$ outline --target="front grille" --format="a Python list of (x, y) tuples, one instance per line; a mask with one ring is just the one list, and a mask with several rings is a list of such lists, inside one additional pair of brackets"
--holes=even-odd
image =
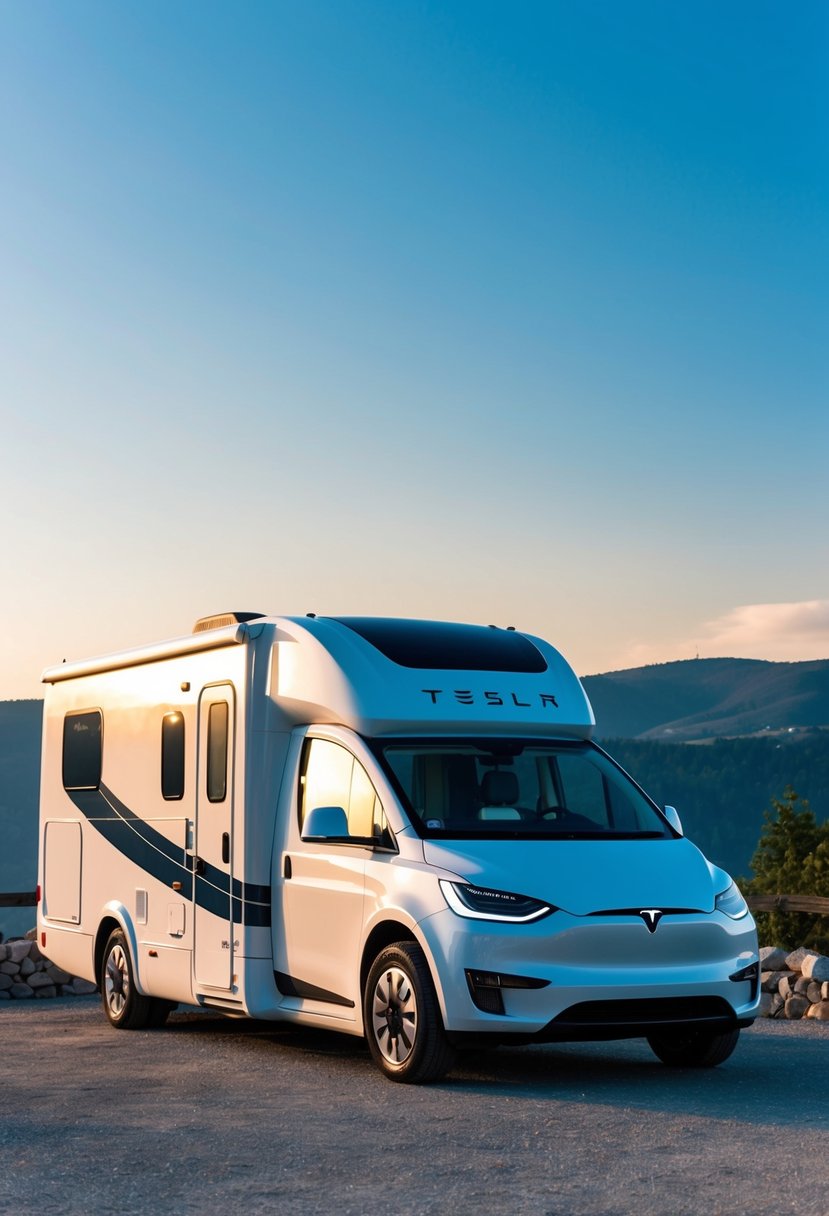
[[(606, 909), (593, 911), (587, 914), (593, 917), (642, 917), (643, 909), (634, 907), (632, 908)], [(689, 915), (706, 915), (703, 909), (684, 907), (665, 907), (656, 910), (661, 912), (662, 916)]]
[(641, 1026), (702, 1021), (734, 1021), (734, 1012), (724, 999), (715, 997), (663, 998), (635, 999), (583, 1002), (570, 1007), (558, 1015), (550, 1024), (551, 1029), (558, 1025), (608, 1027)]

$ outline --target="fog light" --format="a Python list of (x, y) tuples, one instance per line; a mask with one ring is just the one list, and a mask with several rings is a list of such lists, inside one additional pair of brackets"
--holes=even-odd
[(476, 978), (480, 979), (482, 977), (475, 977), (467, 973), (468, 982), (473, 1002), (481, 1011), (498, 1015), (505, 1015), (505, 1010), (501, 988), (485, 982), (476, 983)]
[(501, 1015), (505, 1015), (505, 1010), (502, 993), (504, 989), (536, 989), (548, 986), (549, 981), (532, 977), (527, 977), (467, 969), (465, 973), (471, 997), (475, 1006), (484, 1012)]
[(751, 985), (751, 999), (755, 1001), (759, 989), (760, 977), (760, 967), (759, 960), (729, 975), (729, 979), (733, 982), (749, 982)]

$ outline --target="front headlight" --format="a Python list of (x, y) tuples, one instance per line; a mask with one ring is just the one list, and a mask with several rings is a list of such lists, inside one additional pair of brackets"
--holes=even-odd
[(534, 898), (465, 883), (453, 882), (441, 879), (439, 884), (449, 906), (457, 915), (467, 918), (500, 922), (523, 923), (534, 921), (554, 911), (552, 906)]
[(715, 905), (715, 910), (720, 911), (734, 920), (738, 920), (746, 916), (749, 910), (745, 900), (736, 884), (732, 881), (727, 888), (716, 896)]

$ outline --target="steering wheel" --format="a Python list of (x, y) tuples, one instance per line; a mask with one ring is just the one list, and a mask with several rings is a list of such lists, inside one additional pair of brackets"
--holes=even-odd
[(562, 805), (556, 805), (542, 808), (537, 812), (538, 819), (545, 819), (562, 820), (572, 816), (572, 812), (566, 807)]

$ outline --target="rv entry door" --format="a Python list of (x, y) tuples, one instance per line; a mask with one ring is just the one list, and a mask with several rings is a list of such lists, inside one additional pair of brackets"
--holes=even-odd
[(232, 983), (234, 947), (233, 901), (231, 897), (233, 881), (234, 762), (235, 742), (235, 692), (232, 684), (218, 684), (204, 688), (200, 694), (198, 717), (197, 785), (193, 897), (194, 901), (194, 967), (196, 986), (229, 990)]

